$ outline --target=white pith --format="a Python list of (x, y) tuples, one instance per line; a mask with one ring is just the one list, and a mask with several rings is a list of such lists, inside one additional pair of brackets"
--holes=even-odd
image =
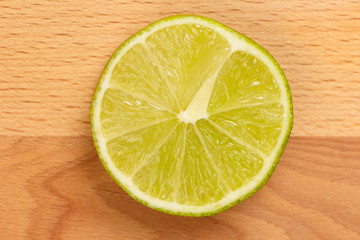
[[(212, 212), (222, 208), (230, 204), (253, 191), (266, 177), (277, 158), (279, 152), (290, 128), (289, 120), (291, 116), (291, 112), (288, 99), (288, 91), (284, 82), (285, 80), (278, 68), (268, 56), (263, 52), (245, 39), (219, 25), (210, 22), (194, 16), (186, 16), (167, 21), (161, 21), (156, 23), (131, 40), (127, 45), (123, 47), (116, 57), (111, 60), (108, 64), (108, 69), (103, 77), (100, 89), (97, 93), (96, 99), (93, 105), (93, 129), (102, 158), (108, 169), (119, 182), (134, 196), (153, 208), (162, 209), (166, 211), (188, 214), (200, 214), (206, 212)], [(124, 53), (134, 45), (139, 42), (144, 42), (147, 37), (157, 30), (174, 25), (186, 24), (188, 23), (195, 24), (199, 24), (214, 30), (226, 38), (232, 47), (232, 52), (239, 50), (251, 54), (262, 61), (269, 69), (276, 80), (281, 90), (281, 101), (284, 107), (283, 126), (276, 146), (271, 155), (264, 159), (264, 165), (258, 174), (249, 184), (238, 189), (230, 193), (220, 201), (201, 206), (194, 206), (161, 200), (144, 193), (132, 182), (131, 178), (124, 176), (115, 165), (108, 154), (106, 145), (107, 141), (103, 136), (101, 131), (100, 120), (101, 103), (106, 89), (110, 86), (109, 83), (110, 77), (114, 67), (119, 61)], [(192, 101), (186, 110), (178, 115), (179, 119), (187, 123), (192, 123), (201, 118), (206, 118), (206, 108), (197, 106), (195, 101)], [(207, 98), (206, 91), (201, 92), (201, 88), (198, 96)], [(209, 85), (212, 89), (213, 82), (209, 81)], [(201, 109), (199, 112), (192, 109)]]

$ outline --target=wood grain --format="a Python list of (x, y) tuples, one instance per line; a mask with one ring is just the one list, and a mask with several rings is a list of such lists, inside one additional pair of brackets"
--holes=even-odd
[[(347, 239), (360, 239), (360, 26), (360, 2), (356, 0), (328, 0), (310, 1), (266, 0), (143, 1), (71, 1), (0, 0), (0, 178), (0, 239)], [(213, 18), (245, 34), (265, 47), (279, 62), (288, 78), (294, 101), (294, 126), (290, 142), (274, 175), (261, 191), (246, 201), (218, 215), (202, 218), (191, 218), (171, 216), (150, 209), (138, 203), (123, 192), (103, 169), (92, 144), (89, 117), (91, 98), (101, 72), (109, 57), (122, 42), (149, 23), (172, 14), (197, 14)]]
[(2, 133), (7, 134), (49, 136), (89, 135), (89, 111), (91, 98), (95, 86), (105, 64), (116, 48), (126, 39), (153, 21), (172, 14), (188, 13), (204, 15), (215, 19), (254, 39), (270, 51), (282, 66), (289, 80), (293, 95), (295, 118), (293, 134), (297, 136), (357, 136), (360, 131), (360, 16), (360, 4), (358, 0), (348, 1), (290, 1), (284, 0), (266, 1), (252, 0), (240, 2), (233, 0), (219, 2), (215, 1), (169, 1), (113, 1), (104, 3), (100, 1), (13, 1), (0, 1), (0, 68), (2, 75), (0, 85), (0, 99), (2, 103), (0, 124)]
[(177, 217), (161, 213), (144, 206), (129, 197), (107, 174), (99, 161), (90, 137), (20, 137), (15, 136), (3, 138), (1, 167), (2, 181), (0, 198), (0, 210), (2, 214), (0, 221), (1, 229), (0, 233), (1, 239), (186, 239), (360, 239), (360, 185), (360, 138), (328, 137), (292, 137), (276, 171), (265, 187), (248, 200), (226, 211), (215, 216), (200, 218)]

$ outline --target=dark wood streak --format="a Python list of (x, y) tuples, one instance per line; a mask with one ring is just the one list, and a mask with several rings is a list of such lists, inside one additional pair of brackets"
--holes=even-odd
[(222, 213), (210, 217), (198, 218), (171, 216), (151, 209), (137, 202), (130, 197), (108, 176), (97, 156), (91, 137), (17, 137), (2, 136), (3, 146), (0, 150), (0, 173), (4, 177), (0, 190), (6, 194), (0, 194), (0, 210), (7, 218), (0, 218), (0, 226), (7, 226), (0, 234), (1, 238), (22, 239), (95, 239), (103, 238), (142, 239), (302, 239), (356, 239), (360, 237), (360, 221), (358, 196), (360, 195), (359, 178), (360, 138), (336, 137), (292, 137), (275, 172), (267, 184), (254, 196)]

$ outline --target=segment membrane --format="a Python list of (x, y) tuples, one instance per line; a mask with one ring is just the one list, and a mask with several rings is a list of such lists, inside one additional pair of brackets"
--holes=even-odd
[(229, 57), (219, 73), (218, 78), (215, 84), (208, 109), (208, 113), (211, 115), (217, 112), (249, 106), (258, 105), (276, 102), (280, 102), (281, 92), (275, 78), (271, 73), (266, 65), (252, 55), (240, 51), (236, 51)]
[(112, 139), (108, 141), (107, 146), (109, 155), (116, 166), (124, 175), (130, 177), (137, 173), (141, 167), (146, 164), (154, 158), (161, 147), (169, 141), (169, 139), (178, 123), (178, 120), (171, 120), (140, 129)]
[(103, 136), (108, 139), (123, 135), (127, 132), (132, 131), (153, 124), (167, 120), (176, 118), (177, 116), (165, 110), (162, 110), (158, 107), (148, 102), (138, 98), (136, 98), (120, 90), (110, 88), (105, 91), (102, 103), (100, 118)]

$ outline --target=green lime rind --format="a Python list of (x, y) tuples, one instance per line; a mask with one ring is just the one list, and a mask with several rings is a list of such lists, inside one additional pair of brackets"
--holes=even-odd
[[(147, 26), (129, 38), (123, 43), (118, 48), (111, 57), (107, 63), (103, 71), (93, 96), (90, 114), (92, 130), (92, 134), (95, 148), (104, 167), (113, 180), (129, 195), (134, 199), (140, 203), (155, 210), (173, 215), (184, 216), (197, 217), (210, 216), (222, 212), (243, 201), (250, 197), (262, 188), (269, 179), (273, 173), (288, 142), (293, 125), (293, 108), (291, 92), (287, 79), (283, 71), (272, 55), (261, 46), (254, 41), (229, 27), (215, 20), (205, 17), (194, 15), (175, 15), (161, 19)], [(261, 182), (249, 192), (241, 196), (236, 200), (224, 206), (217, 208), (212, 211), (196, 212), (197, 213), (192, 212), (174, 211), (154, 206), (150, 203), (137, 197), (118, 180), (110, 170), (101, 152), (95, 130), (94, 121), (94, 109), (98, 94), (101, 90), (102, 84), (109, 69), (109, 67), (115, 59), (118, 54), (129, 44), (135, 39), (160, 24), (166, 21), (173, 21), (188, 17), (205, 21), (227, 30), (256, 48), (266, 55), (276, 67), (280, 74), (287, 93), (287, 99), (289, 106), (289, 114), (288, 118), (289, 122), (287, 126), (286, 133), (280, 148), (274, 160), (273, 164)]]

